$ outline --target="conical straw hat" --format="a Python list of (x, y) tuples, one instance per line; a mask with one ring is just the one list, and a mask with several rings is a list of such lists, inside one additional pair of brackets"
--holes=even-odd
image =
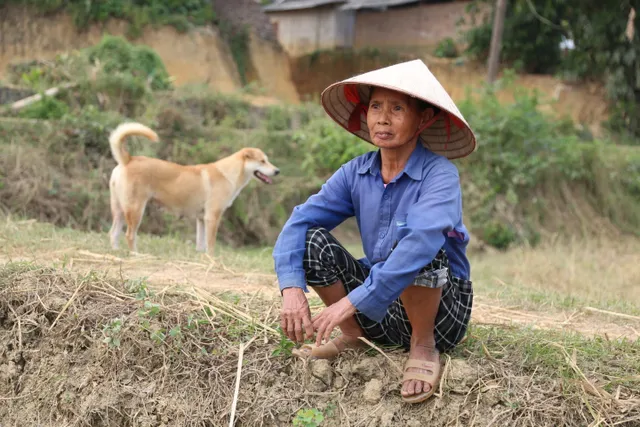
[(441, 112), (432, 124), (421, 132), (421, 138), (425, 146), (433, 152), (445, 156), (450, 159), (465, 157), (476, 149), (476, 139), (468, 124), (444, 88), (421, 60), (413, 60), (359, 75), (331, 85), (322, 92), (321, 99), (322, 105), (329, 116), (344, 128), (368, 142), (372, 143), (366, 121), (366, 111), (369, 101), (371, 86), (381, 87), (404, 93), (440, 108)]

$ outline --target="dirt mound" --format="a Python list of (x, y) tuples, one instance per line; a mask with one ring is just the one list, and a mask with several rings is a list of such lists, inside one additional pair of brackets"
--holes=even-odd
[(305, 362), (289, 357), (291, 346), (274, 328), (277, 312), (272, 301), (258, 301), (247, 296), (218, 296), (196, 288), (179, 292), (153, 291), (141, 280), (112, 280), (94, 272), (82, 275), (15, 262), (0, 268), (0, 401), (0, 418), (9, 425), (168, 426), (172, 425), (227, 426), (233, 404), (237, 369), (241, 370), (235, 425), (285, 425), (328, 426), (455, 425), (585, 425), (597, 420), (606, 424), (631, 425), (640, 415), (640, 390), (634, 377), (640, 354), (638, 345), (584, 341), (543, 341), (539, 336), (507, 329), (474, 327), (467, 341), (451, 354), (443, 356), (444, 373), (435, 398), (422, 405), (404, 406), (399, 396), (399, 369), (406, 355), (400, 351), (349, 353), (334, 361)]

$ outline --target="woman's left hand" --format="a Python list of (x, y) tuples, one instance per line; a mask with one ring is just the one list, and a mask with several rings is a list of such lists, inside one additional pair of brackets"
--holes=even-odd
[(342, 299), (335, 303), (324, 309), (317, 315), (312, 318), (312, 323), (317, 335), (317, 339), (316, 343), (319, 347), (322, 343), (323, 339), (328, 342), (333, 329), (345, 320), (354, 315), (357, 309), (352, 304), (347, 297), (343, 297)]

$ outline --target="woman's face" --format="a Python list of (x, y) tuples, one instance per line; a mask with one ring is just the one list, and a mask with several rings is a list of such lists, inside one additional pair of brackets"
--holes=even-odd
[(433, 110), (428, 108), (424, 111), (419, 111), (417, 100), (405, 94), (383, 88), (374, 88), (371, 95), (367, 117), (367, 124), (373, 144), (380, 148), (396, 148), (414, 140), (419, 129), (433, 114)]

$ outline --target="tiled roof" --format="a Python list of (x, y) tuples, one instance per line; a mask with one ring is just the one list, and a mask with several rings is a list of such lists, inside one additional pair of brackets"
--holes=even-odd
[(354, 10), (370, 8), (385, 8), (389, 7), (405, 5), (406, 4), (416, 3), (420, 0), (349, 0), (346, 5), (341, 6), (341, 9), (346, 10)]
[(264, 7), (263, 11), (267, 12), (284, 11), (288, 11), (306, 9), (314, 8), (316, 7), (334, 4), (338, 5), (347, 2), (346, 0), (284, 0)]
[(346, 10), (371, 9), (383, 9), (389, 7), (400, 6), (419, 2), (419, 0), (281, 0), (263, 8), (264, 12), (287, 11), (307, 9), (334, 4), (337, 5), (341, 4), (339, 9)]

